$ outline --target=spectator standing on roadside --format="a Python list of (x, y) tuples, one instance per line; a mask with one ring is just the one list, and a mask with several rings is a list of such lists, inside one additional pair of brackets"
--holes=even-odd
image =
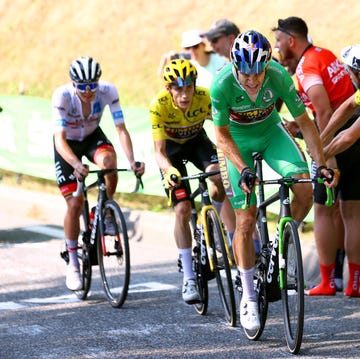
[[(355, 179), (348, 190), (352, 192), (353, 196), (351, 201), (344, 201), (340, 200), (340, 208), (343, 214), (345, 226), (345, 249), (348, 258), (349, 278), (348, 284), (344, 294), (351, 297), (360, 297), (360, 223), (359, 219), (360, 215), (360, 194), (358, 182), (360, 175), (360, 167), (358, 158), (360, 153), (360, 50), (360, 45), (349, 46), (343, 49), (341, 55), (342, 59), (350, 74), (352, 80), (358, 90), (342, 104), (338, 108), (333, 114), (328, 124), (323, 131), (321, 137), (325, 146), (324, 153), (327, 157), (336, 155), (338, 159), (345, 155), (346, 161), (341, 171), (340, 184), (348, 178), (348, 176)], [(353, 123), (347, 121), (352, 115)], [(354, 194), (357, 194), (356, 199)]]
[[(181, 47), (183, 48), (184, 52), (179, 55), (183, 57), (187, 57), (186, 54), (196, 68), (198, 73), (197, 82), (198, 86), (209, 88), (210, 86), (213, 75), (222, 67), (226, 64), (227, 59), (211, 51), (208, 51), (205, 43), (201, 36), (201, 31), (197, 29), (192, 29), (182, 33)], [(158, 72), (161, 77), (164, 65), (177, 56), (173, 50), (162, 56)]]
[[(275, 46), (279, 51), (282, 61), (288, 62), (297, 61), (296, 76), (298, 82), (300, 95), (304, 103), (313, 113), (317, 127), (321, 133), (327, 124), (334, 110), (346, 99), (353, 94), (354, 89), (349, 76), (343, 66), (333, 53), (326, 49), (315, 46), (309, 41), (307, 24), (299, 17), (289, 17), (285, 19), (279, 19), (277, 27), (273, 28), (276, 41)], [(314, 224), (315, 239), (320, 262), (321, 284), (305, 292), (309, 295), (336, 295), (336, 286), (334, 281), (335, 259), (339, 241), (344, 239), (344, 225), (338, 206), (328, 207), (324, 205), (326, 197), (325, 185), (316, 184), (314, 190), (314, 211), (315, 215)], [(334, 168), (338, 166), (341, 172), (342, 163), (336, 163), (335, 158), (329, 158), (327, 165)], [(294, 122), (287, 122), (288, 129), (295, 135), (299, 130)], [(343, 198), (344, 184), (340, 189), (340, 199), (352, 200), (352, 194), (347, 192), (347, 197)]]
[(230, 60), (230, 55), (231, 47), (235, 39), (239, 35), (240, 31), (236, 24), (227, 19), (220, 19), (213, 23), (210, 28), (208, 32), (200, 34), (202, 37), (206, 37), (210, 44), (214, 52)]
[[(52, 117), (54, 124), (54, 155), (57, 184), (66, 202), (67, 207), (64, 220), (64, 230), (66, 245), (69, 255), (69, 261), (66, 272), (66, 286), (73, 291), (82, 289), (77, 253), (78, 239), (80, 229), (79, 218), (82, 212), (84, 196), (76, 197), (71, 196), (77, 187), (77, 179), (81, 180), (90, 170), (82, 164), (82, 156), (86, 156), (89, 160), (102, 169), (117, 167), (117, 157), (113, 146), (99, 126), (105, 106), (108, 105), (123, 149), (132, 169), (136, 175), (141, 175), (144, 171), (144, 162), (138, 168), (134, 158), (132, 141), (126, 128), (117, 90), (113, 84), (103, 81), (99, 81), (102, 72), (99, 63), (91, 57), (79, 57), (72, 62), (69, 69), (69, 75), (72, 81), (56, 89), (52, 97)], [(105, 176), (108, 195), (110, 199), (115, 192), (117, 183), (117, 173), (112, 173)], [(109, 233), (111, 225), (108, 220), (105, 224), (105, 230)]]

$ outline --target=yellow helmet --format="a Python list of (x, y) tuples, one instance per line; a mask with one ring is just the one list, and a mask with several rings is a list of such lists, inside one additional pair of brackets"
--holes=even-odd
[(183, 59), (175, 59), (177, 60), (172, 60), (165, 65), (163, 72), (163, 80), (166, 85), (170, 85), (172, 84), (181, 87), (194, 83), (197, 77), (197, 71), (194, 65), (190, 61)]

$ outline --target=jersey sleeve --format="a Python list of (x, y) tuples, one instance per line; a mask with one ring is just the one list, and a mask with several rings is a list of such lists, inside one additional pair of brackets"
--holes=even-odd
[(52, 119), (54, 126), (54, 132), (66, 131), (67, 124), (66, 117), (67, 111), (69, 106), (70, 98), (70, 94), (66, 91), (64, 87), (60, 87), (55, 90), (53, 94), (51, 104), (52, 102)]
[(359, 107), (360, 105), (360, 89), (358, 89), (355, 94), (355, 102)]
[(149, 107), (150, 119), (151, 124), (152, 128), (152, 136), (154, 141), (165, 140), (166, 138), (164, 128), (164, 116), (165, 106), (162, 105), (162, 102), (166, 101), (166, 96), (163, 97), (158, 95), (151, 103)]
[(212, 84), (210, 88), (210, 94), (212, 110), (212, 118), (215, 125), (221, 127), (229, 125), (230, 121), (230, 114), (229, 109), (228, 102), (225, 97), (222, 89), (217, 84), (222, 82), (217, 80), (219, 75), (216, 75)]
[(282, 86), (277, 87), (281, 90), (280, 96), (283, 100), (292, 116), (297, 117), (301, 115), (306, 111), (303, 103), (301, 99), (296, 90), (294, 82), (289, 74), (285, 68), (281, 68), (281, 76)]
[(108, 93), (107, 95), (109, 99), (109, 107), (112, 117), (116, 126), (124, 123), (124, 117), (122, 109), (120, 104), (120, 100), (119, 95), (117, 89), (114, 85), (109, 84), (108, 87)]

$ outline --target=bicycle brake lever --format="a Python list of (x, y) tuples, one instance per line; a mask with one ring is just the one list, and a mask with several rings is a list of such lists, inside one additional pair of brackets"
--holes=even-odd
[(77, 187), (76, 191), (72, 193), (72, 196), (75, 197), (79, 197), (83, 191), (84, 185), (83, 181), (81, 181), (77, 179)]

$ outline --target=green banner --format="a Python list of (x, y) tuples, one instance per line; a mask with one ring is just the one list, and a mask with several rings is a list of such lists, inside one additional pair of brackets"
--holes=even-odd
[[(51, 100), (24, 96), (12, 96), (0, 95), (0, 106), (2, 110), (0, 114), (0, 168), (5, 170), (55, 181), (55, 173), (53, 161), (53, 124), (51, 118)], [(143, 178), (144, 188), (141, 192), (145, 194), (164, 195), (154, 155), (150, 124), (147, 109), (131, 108), (123, 108), (126, 124), (132, 138), (136, 160), (144, 161), (146, 165), (146, 172)], [(118, 166), (126, 168), (130, 166), (120, 145), (120, 144), (110, 112), (106, 107), (100, 126), (115, 146), (118, 156)], [(118, 192), (131, 192), (135, 184), (135, 179), (132, 173), (120, 172), (119, 178)]]
[[(0, 106), (2, 110), (0, 114), (0, 168), (9, 171), (55, 181), (55, 173), (53, 159), (53, 124), (51, 118), (51, 100), (25, 96), (14, 96), (0, 95)], [(141, 108), (128, 108), (123, 108), (126, 125), (131, 135), (136, 160), (145, 162), (146, 168), (145, 175), (143, 176), (144, 188), (141, 193), (151, 195), (165, 195), (160, 179), (159, 170), (155, 160), (151, 130), (147, 109)], [(120, 144), (110, 112), (106, 107), (100, 126), (114, 145), (118, 156), (118, 167), (127, 168), (129, 165)], [(133, 173), (120, 172), (117, 192), (131, 192), (135, 184), (135, 179)], [(210, 138), (214, 141), (214, 133), (211, 121), (206, 121), (205, 128)], [(279, 176), (264, 164), (264, 170), (267, 178), (275, 178)], [(195, 173), (196, 169), (190, 165), (188, 173)], [(312, 214), (306, 219), (312, 221)], [(272, 210), (277, 211), (276, 206)]]

